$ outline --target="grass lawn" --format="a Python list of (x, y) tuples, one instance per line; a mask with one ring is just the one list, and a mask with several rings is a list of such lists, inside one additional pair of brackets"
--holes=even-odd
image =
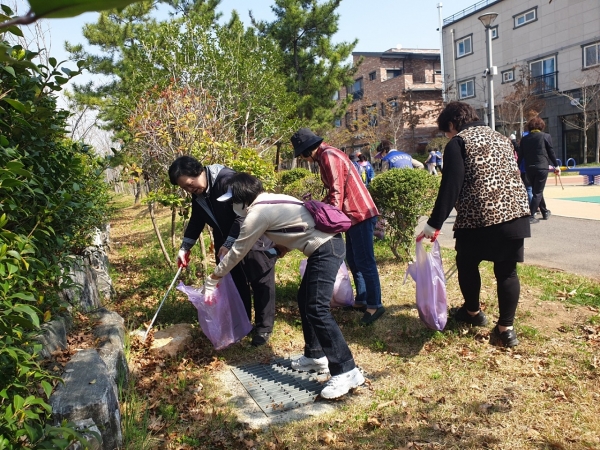
[[(430, 331), (419, 321), (415, 306), (415, 285), (410, 278), (403, 284), (406, 264), (398, 263), (383, 242), (375, 243), (386, 314), (371, 327), (359, 327), (360, 313), (333, 311), (357, 363), (367, 373), (367, 384), (337, 402), (335, 413), (258, 430), (248, 430), (238, 422), (230, 402), (228, 387), (219, 381), (228, 365), (271, 360), (272, 355), (285, 356), (302, 353), (303, 340), (295, 296), (299, 283), (298, 266), (303, 256), (298, 252), (291, 253), (277, 263), (277, 314), (274, 334), (268, 345), (258, 348), (251, 347), (249, 338), (217, 353), (197, 328), (197, 312), (184, 295), (174, 290), (158, 317), (156, 328), (179, 322), (192, 323), (196, 328), (195, 342), (174, 360), (158, 360), (138, 341), (132, 338), (128, 354), (133, 378), (120, 395), (126, 449), (328, 449), (600, 449), (600, 284), (578, 276), (520, 264), (521, 302), (517, 311), (516, 330), (521, 344), (510, 351), (488, 345), (489, 328), (473, 329), (458, 326), (451, 319), (443, 332)], [(132, 331), (149, 322), (175, 273), (163, 260), (145, 205), (132, 206), (132, 197), (119, 196), (114, 199), (118, 212), (111, 224), (111, 269), (117, 295), (108, 307), (120, 313)], [(499, 317), (491, 264), (482, 264), (482, 306), (492, 323)], [(198, 246), (192, 253), (192, 265), (182, 278), (186, 284), (203, 284), (196, 276), (201, 267)], [(449, 307), (463, 304), (455, 275), (447, 281)], [(164, 209), (158, 211), (167, 246), (170, 212)], [(453, 264), (454, 251), (443, 249), (446, 270)]]

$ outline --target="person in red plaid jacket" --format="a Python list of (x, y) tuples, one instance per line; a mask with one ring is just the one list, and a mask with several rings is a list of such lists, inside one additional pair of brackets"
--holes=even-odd
[(369, 325), (379, 318), (385, 311), (381, 299), (381, 290), (379, 276), (374, 254), (373, 241), (374, 230), (379, 212), (359, 174), (347, 155), (342, 151), (323, 142), (323, 138), (319, 137), (308, 128), (301, 128), (291, 138), (295, 157), (300, 157), (310, 162), (315, 162), (319, 165), (321, 178), (328, 194), (322, 201), (340, 209), (351, 219), (352, 225), (346, 233), (346, 258), (354, 279), (357, 293), (354, 308), (364, 313), (360, 321), (361, 325)]

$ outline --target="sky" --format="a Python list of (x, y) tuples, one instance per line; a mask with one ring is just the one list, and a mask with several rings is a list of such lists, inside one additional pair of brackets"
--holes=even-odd
[[(354, 52), (381, 52), (397, 47), (419, 49), (439, 49), (440, 45), (438, 0), (342, 0), (337, 12), (339, 16), (338, 24), (339, 30), (333, 39), (333, 43), (348, 42), (358, 39)], [(72, 44), (81, 43), (86, 47), (82, 31), (84, 24), (97, 22), (98, 13), (87, 13), (73, 18), (44, 20), (37, 24), (22, 28), (26, 36), (36, 25), (44, 34), (45, 45), (49, 48), (49, 54), (59, 61), (69, 60), (69, 55), (64, 49), (65, 40)], [(221, 0), (218, 10), (222, 13), (222, 22), (227, 21), (231, 16), (231, 11), (236, 10), (244, 23), (250, 26), (250, 21), (248, 12), (251, 8), (255, 19), (269, 21), (275, 18), (271, 9), (274, 0)], [(475, 4), (478, 0), (442, 0), (442, 20)], [(22, 15), (30, 9), (26, 0), (0, 0)], [(79, 85), (92, 81), (102, 81), (97, 77), (85, 72), (72, 80)], [(66, 103), (60, 94), (57, 102), (60, 108), (66, 108)], [(64, 64), (68, 68), (76, 69), (75, 62)]]
[[(439, 21), (438, 0), (342, 0), (337, 11), (339, 15), (339, 31), (334, 37), (334, 42), (346, 42), (358, 39), (354, 52), (381, 52), (400, 45), (404, 48), (440, 49)], [(97, 13), (87, 13), (74, 18), (45, 20), (43, 26), (47, 29), (51, 46), (51, 55), (60, 60), (67, 59), (68, 55), (64, 50), (64, 42), (85, 43), (81, 31), (84, 24), (96, 21)], [(271, 10), (272, 0), (221, 0), (219, 10), (223, 15), (222, 20), (227, 20), (235, 9), (246, 24), (250, 24), (248, 12), (251, 8), (255, 17), (260, 20), (272, 20), (274, 16)], [(447, 0), (442, 2), (442, 19), (450, 16), (476, 3), (476, 0)], [(0, 0), (4, 4), (16, 3), (20, 14), (26, 13), (28, 7), (27, 2), (22, 0)]]

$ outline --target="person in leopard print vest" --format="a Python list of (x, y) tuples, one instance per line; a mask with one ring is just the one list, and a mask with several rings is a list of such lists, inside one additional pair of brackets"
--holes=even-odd
[(433, 242), (454, 207), (457, 213), (454, 228), (456, 259), (459, 284), (465, 303), (453, 311), (455, 320), (474, 326), (485, 326), (488, 321), (480, 307), (481, 280), (478, 265), (484, 260), (493, 262), (497, 286), (499, 309), (499, 320), (490, 334), (490, 344), (511, 348), (519, 343), (513, 325), (520, 294), (520, 283), (517, 273), (517, 262), (524, 262), (524, 238), (530, 237), (530, 212), (526, 189), (520, 176), (511, 141), (506, 137), (483, 124), (471, 106), (461, 102), (450, 102), (437, 118), (438, 127), (450, 140), (444, 150), (444, 170), (438, 194), (433, 211), (418, 239), (429, 238)]

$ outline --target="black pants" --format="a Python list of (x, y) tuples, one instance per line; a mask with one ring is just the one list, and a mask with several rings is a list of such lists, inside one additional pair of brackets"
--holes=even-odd
[(252, 298), (254, 298), (254, 321), (255, 331), (259, 333), (272, 332), (275, 318), (275, 275), (274, 262), (261, 274), (254, 274), (247, 276), (241, 263), (232, 269), (231, 274), (237, 289), (244, 304), (249, 320), (252, 321)]
[[(494, 263), (494, 272), (497, 282), (497, 292), (499, 308), (499, 316), (498, 325), (505, 326), (512, 326), (513, 324), (520, 294), (520, 282), (516, 271), (517, 261), (499, 261)], [(467, 310), (474, 312), (480, 310), (480, 298), (481, 280), (479, 270), (479, 264), (483, 259), (469, 255), (457, 253), (456, 260), (459, 284), (465, 303)]]
[(527, 167), (526, 172), (532, 187), (532, 199), (530, 203), (530, 210), (532, 217), (539, 207), (542, 214), (545, 215), (547, 211), (546, 205), (543, 194), (548, 175), (548, 169), (540, 169), (533, 167)]

